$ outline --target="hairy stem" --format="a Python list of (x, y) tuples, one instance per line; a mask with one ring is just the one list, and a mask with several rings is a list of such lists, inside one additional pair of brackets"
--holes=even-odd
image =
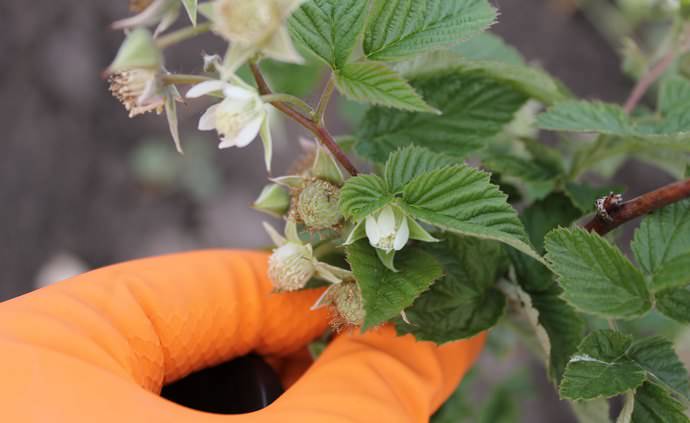
[(605, 234), (619, 226), (631, 220), (657, 210), (686, 198), (690, 198), (690, 179), (681, 181), (670, 184), (651, 192), (647, 193), (614, 207), (607, 211), (612, 220), (609, 221), (605, 220), (598, 215), (592, 218), (584, 227), (587, 231), (593, 231), (601, 235)]
[(690, 31), (686, 30), (681, 35), (681, 45), (677, 48), (671, 48), (638, 82), (633, 89), (625, 103), (624, 107), (625, 113), (631, 113), (635, 108), (651, 86), (662, 76), (678, 56), (690, 50)]
[(195, 37), (203, 33), (210, 31), (212, 23), (208, 22), (192, 26), (186, 27), (172, 32), (160, 37), (156, 40), (156, 44), (160, 49), (164, 49), (178, 43)]
[[(331, 153), (340, 164), (346, 170), (353, 176), (359, 174), (357, 170), (326, 128), (320, 124), (315, 122), (309, 117), (297, 111), (284, 102), (278, 101), (274, 101), (270, 103), (283, 113), (313, 133), (317, 138)], [(271, 95), (272, 92), (258, 66), (255, 62), (250, 62), (250, 69), (256, 81), (260, 95)]]
[(319, 124), (323, 124), (323, 119), (331, 99), (333, 93), (335, 88), (335, 81), (332, 74), (331, 74), (325, 87), (322, 93), (318, 104), (317, 109), (313, 117), (313, 121)]

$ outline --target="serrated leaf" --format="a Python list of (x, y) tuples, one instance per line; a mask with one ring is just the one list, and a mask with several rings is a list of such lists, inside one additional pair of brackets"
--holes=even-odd
[(564, 291), (563, 297), (577, 308), (585, 312), (603, 317), (629, 319), (641, 316), (651, 308), (651, 300), (643, 276), (617, 248), (598, 235), (579, 228), (571, 230), (561, 228), (550, 232), (546, 237), (545, 246), (547, 253), (546, 258), (551, 268), (558, 276), (558, 280)]
[(523, 211), (520, 217), (531, 242), (540, 253), (544, 253), (544, 239), (547, 233), (558, 226), (567, 226), (583, 215), (574, 206), (568, 197), (561, 193), (553, 193), (547, 197), (532, 204)]
[(571, 100), (558, 103), (537, 117), (537, 123), (540, 128), (549, 130), (573, 132), (590, 132), (644, 141), (661, 145), (675, 146), (690, 149), (690, 112), (683, 109), (659, 119), (648, 117), (637, 119), (630, 118), (620, 106), (608, 103)]
[(395, 193), (399, 190), (412, 179), (430, 171), (450, 165), (457, 164), (457, 160), (441, 154), (434, 153), (427, 149), (411, 145), (396, 151), (390, 155), (386, 163), (384, 172), (386, 182), (390, 191)]
[(411, 81), (412, 85), (428, 104), (441, 111), (443, 115), (413, 113), (378, 107), (370, 109), (361, 123), (356, 148), (358, 154), (375, 162), (384, 163), (390, 154), (400, 148), (413, 144), (437, 152), (461, 158), (470, 152), (483, 148), (489, 139), (501, 131), (505, 125), (511, 122), (515, 113), (526, 101), (526, 97), (506, 84), (491, 79), (476, 72), (462, 72), (453, 70), (433, 75), (427, 75)]
[(439, 169), (419, 176), (410, 181), (403, 189), (401, 206), (410, 214), (424, 222), (458, 234), (494, 240), (507, 244), (540, 261), (541, 257), (531, 246), (516, 212), (507, 202), (507, 196), (489, 182), (488, 174), (464, 165), (456, 165)]
[(500, 244), (493, 242), (449, 234), (442, 243), (424, 244), (424, 250), (434, 256), (442, 265), (445, 276), (434, 284), (429, 291), (421, 295), (406, 312), (410, 325), (399, 319), (397, 327), (399, 333), (413, 333), (418, 340), (427, 340), (442, 343), (473, 336), (495, 324), (503, 313), (505, 302), (503, 295), (494, 287), (503, 257)]
[(181, 0), (181, 1), (193, 26), (196, 26), (197, 18), (198, 0)]
[(466, 59), (476, 61), (495, 61), (519, 65), (524, 65), (524, 59), (518, 50), (514, 47), (508, 44), (499, 36), (490, 32), (484, 32), (451, 48), (451, 51), (459, 54)]
[(690, 420), (684, 413), (684, 406), (679, 402), (673, 398), (662, 388), (653, 383), (647, 382), (637, 389), (635, 396), (635, 404), (632, 419), (632, 423), (688, 423)]
[(371, 63), (353, 63), (347, 64), (335, 73), (335, 80), (338, 90), (349, 99), (377, 105), (411, 111), (433, 113), (438, 111), (426, 104), (405, 79), (381, 63)]
[(381, 208), (393, 200), (393, 196), (389, 194), (384, 180), (376, 175), (359, 175), (359, 176), (348, 179), (342, 189), (340, 195), (340, 208), (344, 216), (351, 218), (357, 221), (364, 219), (368, 215)]
[(540, 68), (523, 64), (517, 64), (494, 60), (470, 60), (453, 51), (438, 51), (424, 54), (403, 62), (398, 63), (393, 67), (406, 78), (412, 79), (429, 74), (452, 70), (463, 72), (476, 72), (497, 81), (505, 83), (511, 86), (517, 91), (536, 99), (547, 105), (566, 100), (572, 96), (562, 83), (551, 76)]
[(634, 342), (627, 352), (628, 357), (634, 361), (641, 367), (647, 371), (653, 381), (666, 387), (677, 394), (690, 399), (690, 390), (688, 380), (688, 372), (677, 356), (672, 343), (663, 337), (656, 336), (647, 338)]
[(690, 200), (684, 200), (663, 208), (645, 217), (640, 226), (636, 231), (631, 246), (637, 262), (646, 273), (654, 274), (665, 263), (679, 256), (690, 252)]
[(415, 248), (408, 248), (396, 253), (396, 266), (399, 271), (394, 272), (385, 267), (379, 259), (374, 248), (370, 246), (367, 240), (361, 240), (347, 247), (347, 260), (350, 264), (354, 275), (361, 289), (366, 315), (362, 329), (366, 330), (397, 316), (402, 311), (411, 305), (420, 294), (429, 288), (432, 283), (442, 275), (442, 268), (435, 258), (423, 251)]
[(364, 53), (372, 60), (392, 61), (435, 49), (439, 49), (459, 42), (488, 28), (496, 20), (496, 10), (485, 0), (374, 0), (364, 39)]
[(559, 391), (562, 398), (573, 400), (588, 400), (603, 397), (607, 398), (639, 387), (646, 379), (646, 371), (625, 355), (632, 343), (632, 338), (619, 332), (608, 330), (601, 330), (592, 333), (585, 338), (580, 345), (576, 354), (569, 361), (563, 376)]
[(659, 312), (672, 319), (682, 323), (690, 323), (690, 288), (686, 287), (666, 290), (656, 293), (656, 307)]
[(690, 80), (676, 76), (674, 77), (665, 78), (660, 86), (658, 98), (658, 106), (659, 110), (663, 115), (667, 115), (675, 113), (680, 109), (688, 108), (687, 106), (690, 102)]
[(673, 258), (663, 263), (654, 274), (652, 278), (652, 288), (654, 292), (666, 289), (677, 288), (690, 285), (690, 252)]
[(368, 0), (311, 0), (304, 3), (298, 10), (294, 12), (289, 20), (289, 27), (292, 37), (328, 64), (334, 69), (341, 69), (347, 62), (365, 25)]

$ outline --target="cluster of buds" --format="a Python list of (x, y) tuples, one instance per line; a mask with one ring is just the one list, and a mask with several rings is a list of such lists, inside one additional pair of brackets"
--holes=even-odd
[[(272, 179), (275, 183), (264, 188), (262, 193), (253, 206), (257, 209), (275, 215), (287, 214), (288, 218), (302, 224), (311, 231), (317, 231), (340, 228), (343, 218), (339, 206), (340, 190), (344, 182), (344, 177), (338, 165), (331, 155), (318, 146), (311, 166), (300, 174), (281, 177)], [(281, 186), (290, 191), (289, 196)]]

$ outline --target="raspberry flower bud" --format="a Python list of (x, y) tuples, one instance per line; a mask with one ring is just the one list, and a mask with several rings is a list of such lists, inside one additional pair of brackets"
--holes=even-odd
[(213, 4), (213, 19), (215, 31), (230, 42), (231, 46), (226, 58), (225, 70), (228, 74), (232, 74), (247, 60), (258, 53), (280, 61), (302, 64), (303, 60), (293, 45), (287, 28), (286, 19), (306, 0), (265, 0), (259, 1), (237, 0), (216, 0)]
[(314, 257), (311, 245), (303, 243), (298, 235), (295, 221), (289, 220), (286, 225), (284, 238), (275, 229), (266, 223), (263, 224), (267, 232), (277, 246), (269, 260), (268, 275), (276, 291), (280, 292), (287, 291), (294, 291), (304, 288), (312, 277), (320, 278), (334, 284), (338, 284), (345, 279), (352, 278), (351, 272), (319, 261)]
[(339, 207), (340, 189), (329, 182), (324, 180), (315, 178), (306, 184), (306, 185), (299, 194), (297, 202), (297, 212), (304, 223), (309, 229), (319, 230), (331, 228), (335, 226), (341, 221), (342, 217)]

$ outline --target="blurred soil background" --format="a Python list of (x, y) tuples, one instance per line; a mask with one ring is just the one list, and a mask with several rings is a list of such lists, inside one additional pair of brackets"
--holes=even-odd
[[(110, 63), (122, 39), (122, 34), (108, 29), (109, 23), (128, 14), (126, 0), (83, 0), (40, 1), (3, 0), (0, 4), (0, 183), (0, 300), (8, 299), (82, 268), (92, 268), (143, 256), (201, 248), (255, 248), (269, 243), (259, 223), (267, 218), (248, 207), (267, 181), (259, 141), (244, 149), (217, 150), (215, 134), (195, 131), (197, 119), (209, 104), (201, 102), (178, 106), (186, 156), (177, 158), (163, 118), (151, 114), (130, 120), (121, 105), (110, 95), (100, 73)], [(618, 56), (584, 16), (569, 12), (556, 0), (494, 0), (502, 15), (493, 30), (514, 45), (528, 60), (542, 65), (580, 96), (623, 102), (632, 84), (620, 71)], [(525, 422), (569, 422), (571, 416), (542, 375), (541, 365), (519, 349), (503, 361), (486, 362), (478, 371), (487, 383), (524, 369), (535, 389), (526, 393), (519, 412)], [(200, 71), (202, 46), (210, 53), (223, 52), (223, 43), (212, 37), (186, 42), (166, 58), (171, 72)], [(630, 188), (629, 195), (648, 191), (672, 178), (638, 162), (629, 162), (616, 174), (615, 181)], [(295, 157), (297, 136), (303, 132), (286, 121), (284, 130), (275, 130), (274, 174), (280, 175)], [(336, 133), (343, 133), (348, 126), (333, 113), (329, 120)]]

